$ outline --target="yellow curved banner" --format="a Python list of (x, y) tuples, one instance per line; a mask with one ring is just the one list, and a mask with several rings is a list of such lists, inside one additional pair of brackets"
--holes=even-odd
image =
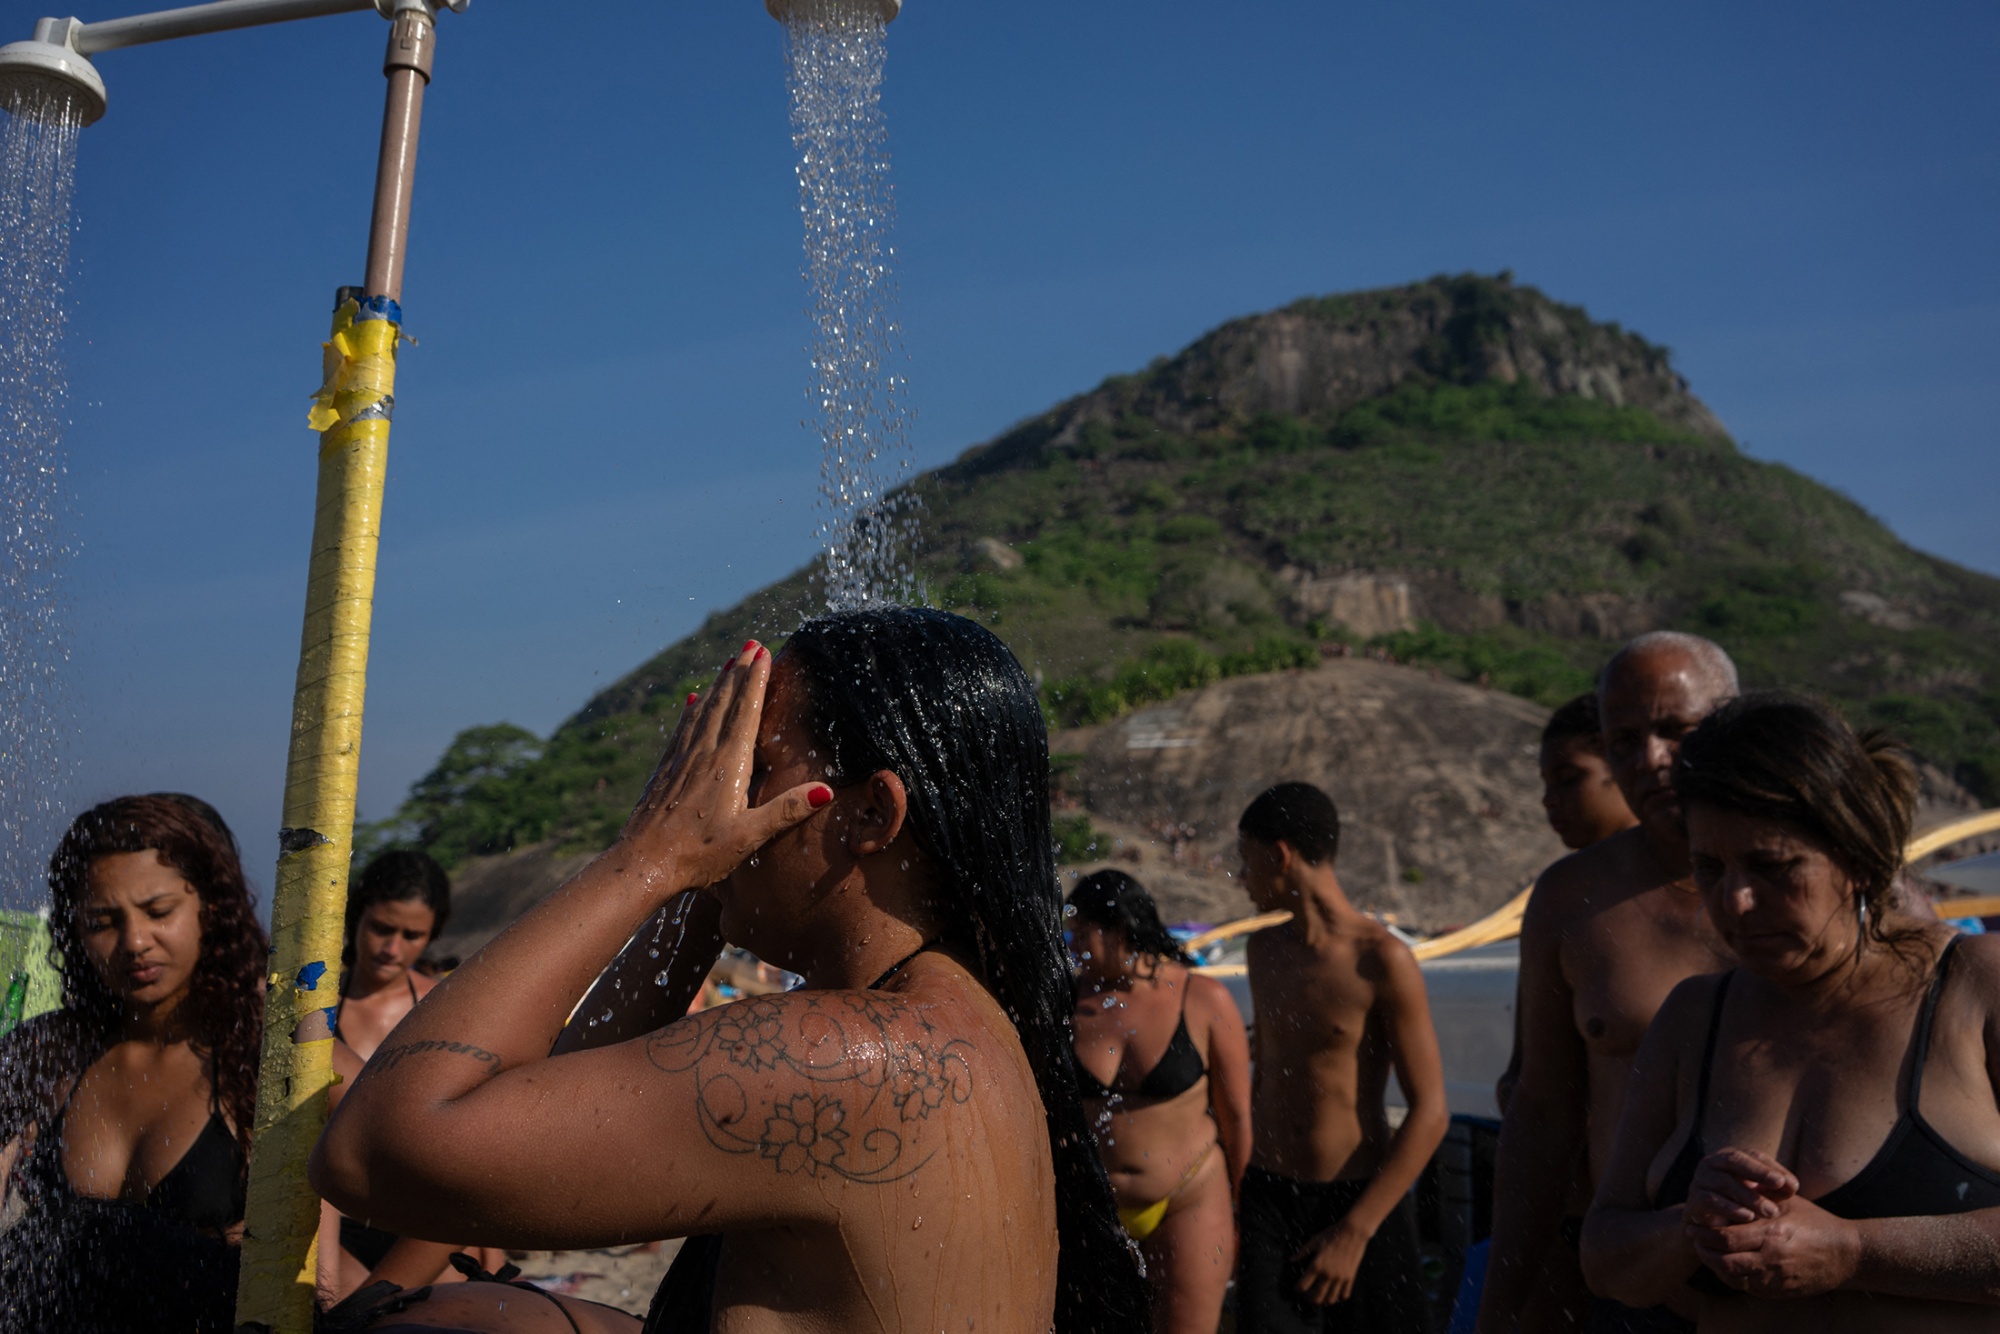
[[(1521, 891), (1500, 908), (1477, 923), (1412, 946), (1412, 953), (1420, 960), (1437, 959), (1468, 949), (1517, 937), (1532, 887)], [(1905, 846), (1905, 861), (1913, 863), (1951, 844), (1986, 833), (2000, 831), (2000, 808), (1972, 815), (1918, 835)], [(1292, 914), (1280, 911), (1237, 920), (1208, 930), (1185, 943), (1192, 950), (1289, 921)], [(2000, 896), (1949, 900), (1939, 906), (1956, 917), (1978, 917), (2000, 915)], [(1242, 975), (1242, 964), (1204, 966), (1196, 970), (1211, 977)]]

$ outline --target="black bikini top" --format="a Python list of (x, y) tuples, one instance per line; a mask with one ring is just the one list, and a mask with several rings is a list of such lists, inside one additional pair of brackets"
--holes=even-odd
[[(2000, 1206), (2000, 1175), (1966, 1158), (1925, 1120), (1918, 1109), (1935, 1012), (1959, 938), (1954, 936), (1943, 949), (1933, 981), (1920, 1010), (1912, 1041), (1911, 1065), (1901, 1113), (1875, 1157), (1851, 1179), (1812, 1202), (1830, 1213), (1848, 1220), (1947, 1215)], [(1710, 1071), (1732, 972), (1717, 987), (1700, 1073), (1694, 1123), (1688, 1137), (1662, 1179), (1655, 1200), (1656, 1208), (1685, 1202), (1698, 1163), (1704, 1155), (1702, 1128), (1709, 1095)]]
[[(1152, 1099), (1164, 1099), (1174, 1097), (1194, 1087), (1206, 1074), (1205, 1064), (1188, 1031), (1185, 1018), (1186, 986), (1184, 982), (1180, 1018), (1168, 1046), (1157, 1063), (1128, 1095)], [(1072, 1056), (1081, 1097), (1088, 1099), (1106, 1099), (1118, 1092), (1107, 1086)]]
[(44, 1151), (33, 1155), (41, 1185), (55, 1194), (94, 1204), (143, 1208), (150, 1213), (207, 1235), (219, 1236), (245, 1217), (248, 1161), (241, 1145), (217, 1108), (176, 1164), (154, 1185), (141, 1203), (81, 1195), (70, 1180), (62, 1163), (61, 1144), (68, 1106), (67, 1098)]
[[(348, 1047), (350, 1051), (355, 1050), (340, 1033), (340, 1020), (344, 1012), (344, 1005), (347, 997), (343, 988), (330, 1021), (329, 1027), (336, 1041)], [(406, 969), (406, 983), (409, 989), (413, 1007), (421, 1001), (414, 985), (414, 980)]]

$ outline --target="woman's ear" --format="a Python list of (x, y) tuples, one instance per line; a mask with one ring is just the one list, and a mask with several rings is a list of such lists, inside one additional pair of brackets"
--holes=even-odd
[(858, 858), (881, 852), (890, 846), (902, 831), (908, 808), (907, 792), (899, 777), (892, 771), (882, 769), (870, 776), (864, 784), (865, 796), (860, 808), (849, 811), (846, 843), (850, 854)]

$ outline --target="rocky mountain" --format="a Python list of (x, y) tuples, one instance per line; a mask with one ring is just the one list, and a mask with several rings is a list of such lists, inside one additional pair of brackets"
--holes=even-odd
[[(1812, 690), (1907, 736), (1942, 772), (1990, 802), (2000, 798), (2000, 581), (1910, 549), (1853, 501), (1788, 468), (1747, 457), (1674, 369), (1668, 351), (1502, 275), (1441, 277), (1399, 288), (1313, 299), (1229, 323), (1138, 373), (1113, 377), (918, 479), (925, 546), (913, 555), (932, 601), (989, 623), (1036, 673), (1052, 723), (1070, 729), (1139, 727), (1154, 706), (1215, 711), (1258, 743), (1215, 747), (1222, 769), (1094, 737), (1064, 778), (1082, 813), (1110, 828), (1189, 823), (1211, 835), (1241, 786), (1309, 761), (1352, 790), (1383, 876), (1381, 901), (1429, 923), (1461, 917), (1541, 857), (1519, 749), (1545, 707), (1583, 688), (1619, 639), (1665, 625), (1710, 634), (1736, 655), (1748, 682)], [(466, 732), (375, 837), (420, 842), (451, 862), (537, 844), (568, 851), (603, 845), (631, 805), (683, 695), (748, 633), (779, 641), (815, 603), (810, 569), (752, 595), (598, 694), (548, 739), (501, 725)], [(1451, 714), (1450, 696), (1492, 724), (1444, 777), (1449, 731), (1420, 742), (1409, 728)], [(1521, 817), (1519, 855), (1490, 845), (1500, 789)], [(1387, 693), (1379, 712), (1354, 711), (1368, 681)], [(1414, 672), (1335, 658), (1364, 651)]]

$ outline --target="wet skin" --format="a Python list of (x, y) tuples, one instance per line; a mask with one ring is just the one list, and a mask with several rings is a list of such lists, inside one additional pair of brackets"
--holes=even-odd
[[(370, 904), (356, 922), (354, 963), (344, 981), (339, 1040), (333, 1045), (333, 1066), (339, 1081), (329, 1092), (329, 1109), (335, 1108), (363, 1065), (413, 1007), (412, 984), (419, 1000), (436, 986), (435, 980), (411, 971), (434, 936), (435, 913), (418, 898)], [(405, 1238), (393, 1245), (373, 1271), (339, 1245), (339, 1211), (322, 1204), (320, 1284), (331, 1298), (343, 1297), (372, 1281), (390, 1281), (406, 1287), (463, 1281), (447, 1260), (454, 1246)], [(489, 1271), (506, 1262), (498, 1249), (472, 1253)]]
[[(1757, 1295), (1701, 1295), (1702, 1331), (1991, 1331), (2000, 1320), (2000, 1208), (1940, 1217), (1844, 1221), (1810, 1203), (1851, 1179), (1875, 1157), (1900, 1113), (1915, 1022), (1948, 928), (1895, 913), (1885, 925), (1907, 935), (1911, 958), (1861, 937), (1851, 884), (1839, 864), (1810, 838), (1781, 824), (1695, 807), (1689, 819), (1693, 865), (1708, 912), (1742, 961), (1727, 994), (1703, 1127), (1705, 1151), (1686, 1208), (1652, 1209), (1651, 1195), (1692, 1131), (1701, 1062), (1720, 978), (1703, 976), (1682, 984), (1663, 1007), (1635, 1064), (1630, 1100), (1586, 1230), (1585, 1262), (1599, 1288), (1636, 1305), (1657, 1300), (1705, 1264), (1729, 1287)], [(1979, 936), (1961, 942), (1938, 1010), (1920, 1097), (1921, 1112), (1944, 1139), (1987, 1169), (2000, 1171), (2000, 941)]]
[(203, 1062), (174, 1018), (188, 991), (202, 949), (201, 904), (195, 888), (151, 850), (103, 856), (92, 862), (76, 913), (79, 938), (88, 962), (126, 1011), (125, 1023), (110, 1047), (78, 1080), (63, 1121), (63, 1166), (73, 1188), (82, 1195), (139, 1202), (174, 1168), (205, 1127), (213, 1109), (213, 1091)]
[[(1176, 1334), (1213, 1334), (1237, 1254), (1232, 1197), (1250, 1153), (1249, 1054), (1244, 1024), (1227, 988), (1176, 963), (1134, 955), (1121, 932), (1072, 918), (1072, 950), (1078, 961), (1076, 1060), (1116, 1094), (1113, 1099), (1085, 1100), (1119, 1207), (1140, 1209), (1172, 1196), (1165, 1219), (1140, 1245), (1156, 1295), (1154, 1330)], [(1183, 1017), (1209, 1073), (1192, 1087), (1170, 1098), (1151, 1099), (1126, 1091), (1155, 1068)]]
[[(1301, 1250), (1301, 1292), (1323, 1305), (1346, 1298), (1368, 1241), (1416, 1179), (1444, 1134), (1449, 1120), (1442, 1068), (1422, 977), (1413, 954), (1383, 926), (1350, 906), (1330, 865), (1310, 865), (1291, 846), (1239, 838), (1245, 886), (1258, 911), (1291, 910), (1293, 921), (1252, 934), (1247, 947), (1248, 974), (1255, 1007), (1252, 1163), (1275, 1174), (1305, 1181), (1373, 1179), (1344, 1220)], [(1410, 1107), (1402, 1125), (1391, 1132), (1383, 1105), (1387, 1077), (1393, 1069)]]
[[(618, 843), (443, 983), (375, 1056), (331, 1122), (314, 1158), (314, 1183), (338, 1204), (414, 1236), (460, 1235), (529, 1247), (572, 1248), (715, 1231), (726, 1235), (716, 1293), (717, 1325), (734, 1331), (971, 1328), (1043, 1334), (1052, 1320), (1056, 1255), (1052, 1165), (1040, 1097), (1010, 1021), (957, 957), (939, 948), (915, 956), (878, 990), (867, 984), (938, 933), (929, 903), (945, 888), (905, 827), (906, 795), (887, 770), (829, 794), (803, 728), (801, 685), (753, 644), (685, 715), (667, 757)], [(547, 1056), (573, 1001), (648, 919), (699, 887), (713, 887), (728, 938), (806, 977), (804, 990), (726, 1005), (611, 1045)]]
[[(1534, 1275), (1557, 1240), (1561, 1217), (1580, 1208), (1608, 1159), (1633, 1059), (1661, 1003), (1684, 979), (1729, 967), (1734, 958), (1705, 915), (1693, 884), (1680, 809), (1669, 779), (1680, 741), (1727, 696), (1697, 659), (1676, 648), (1625, 658), (1611, 671), (1600, 694), (1608, 762), (1638, 824), (1555, 863), (1536, 882), (1522, 925), (1519, 997), (1522, 1055), (1520, 1077), (1505, 1114), (1496, 1171), (1493, 1250), (1478, 1328), (1491, 1334), (1508, 1329), (1523, 1312)], [(1672, 1305), (1692, 1308), (1676, 1293)]]

